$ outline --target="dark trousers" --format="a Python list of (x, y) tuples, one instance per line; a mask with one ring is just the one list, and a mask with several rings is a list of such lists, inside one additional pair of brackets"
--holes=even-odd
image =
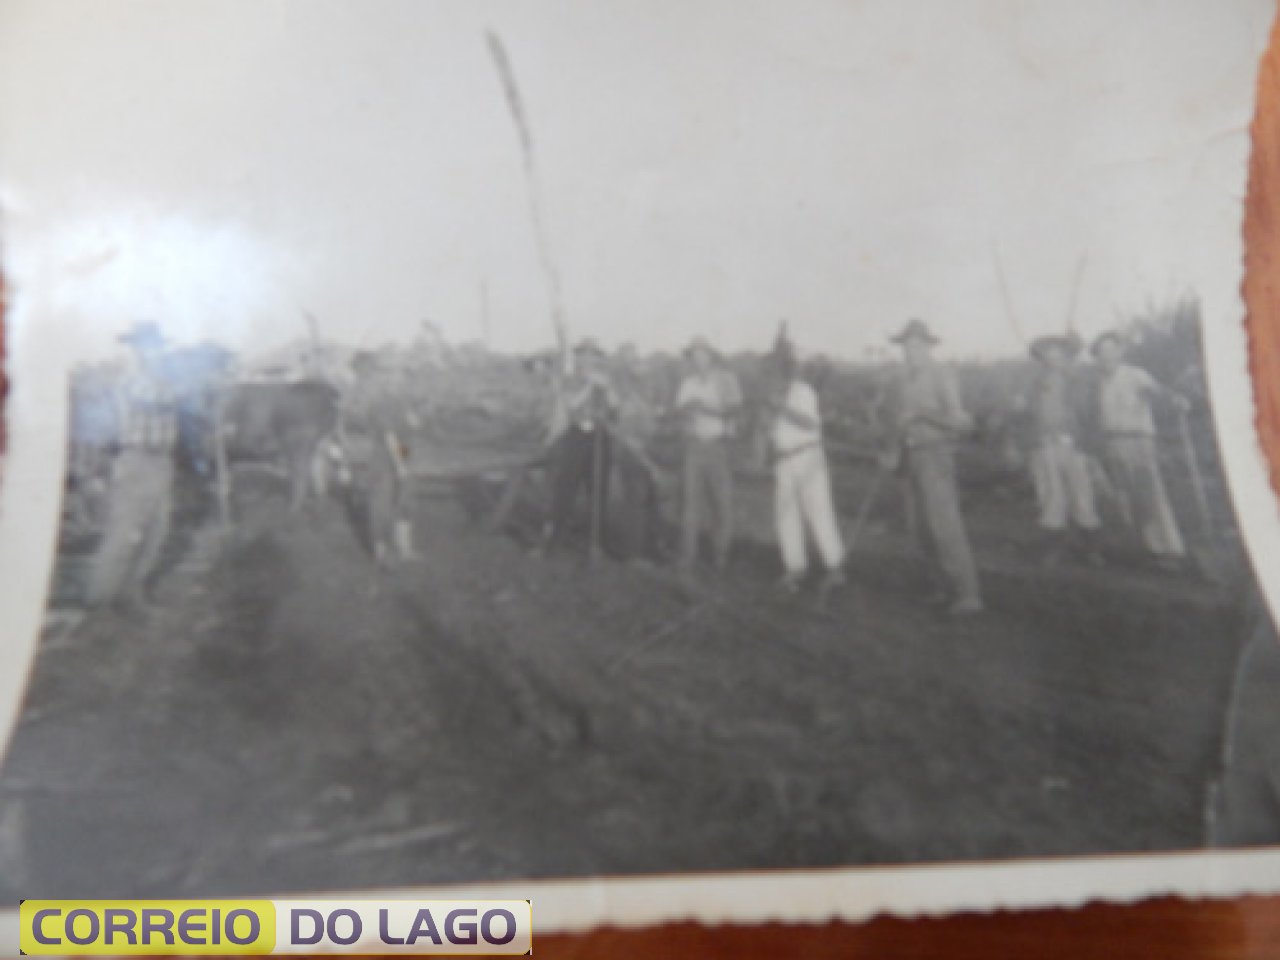
[(625, 555), (629, 558), (657, 559), (661, 552), (659, 499), (656, 481), (650, 471), (635, 454), (622, 447), (618, 453), (618, 469), (622, 498), (621, 530)]
[(596, 535), (602, 539), (606, 523), (608, 498), (608, 484), (612, 454), (610, 437), (599, 428), (588, 430), (576, 425), (569, 428), (559, 443), (553, 481), (550, 536), (554, 540), (563, 540), (572, 522), (575, 504), (580, 490), (586, 489), (588, 503), (596, 522)]

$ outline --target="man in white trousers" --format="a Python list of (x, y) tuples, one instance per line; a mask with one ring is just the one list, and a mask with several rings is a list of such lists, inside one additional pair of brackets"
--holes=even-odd
[(808, 545), (811, 540), (826, 570), (820, 590), (824, 593), (845, 583), (843, 568), (845, 552), (833, 505), (829, 471), (823, 443), (819, 401), (812, 386), (800, 379), (793, 351), (784, 344), (768, 359), (766, 412), (775, 482), (775, 523), (784, 569), (779, 588), (791, 594), (798, 591), (808, 569)]
[(1029, 462), (1039, 509), (1039, 524), (1046, 537), (1042, 562), (1052, 566), (1074, 551), (1094, 565), (1103, 561), (1097, 546), (1101, 524), (1097, 510), (1088, 457), (1083, 449), (1078, 382), (1073, 363), (1081, 348), (1077, 337), (1052, 335), (1039, 337), (1031, 343), (1029, 351), (1039, 367), (1029, 395), (1021, 403), (1031, 417), (1034, 438)]

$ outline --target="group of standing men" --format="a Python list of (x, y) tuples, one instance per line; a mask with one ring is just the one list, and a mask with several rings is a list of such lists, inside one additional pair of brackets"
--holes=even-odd
[[(550, 475), (550, 510), (539, 551), (563, 542), (572, 521), (577, 496), (588, 491), (590, 551), (600, 553), (609, 501), (610, 475), (615, 466), (622, 487), (620, 524), (630, 558), (646, 563), (660, 558), (658, 492), (663, 472), (650, 457), (649, 448), (660, 414), (641, 377), (627, 364), (611, 374), (604, 351), (591, 340), (575, 347), (573, 371), (563, 376), (552, 360), (542, 367), (550, 381), (550, 411), (545, 434)], [(780, 586), (796, 592), (807, 574), (810, 539), (824, 565), (823, 590), (843, 583), (844, 551), (832, 499), (816, 391), (799, 377), (799, 366), (788, 342), (781, 341), (766, 363), (764, 396), (755, 430), (769, 441), (776, 482), (775, 520), (785, 570)], [(682, 449), (680, 472), (681, 518), (677, 565), (682, 577), (693, 579), (705, 540), (709, 541), (711, 568), (725, 571), (735, 537), (734, 469), (737, 442), (747, 428), (741, 383), (706, 340), (698, 337), (684, 351), (688, 368), (668, 406), (679, 420)]]
[[(678, 419), (681, 439), (679, 571), (684, 578), (694, 577), (705, 533), (714, 571), (726, 569), (735, 535), (734, 468), (738, 439), (748, 433), (773, 475), (774, 527), (783, 569), (778, 587), (789, 594), (799, 592), (808, 576), (811, 553), (821, 563), (820, 596), (844, 583), (846, 549), (834, 503), (818, 393), (803, 377), (791, 341), (781, 336), (762, 366), (759, 402), (748, 411), (738, 378), (703, 337), (695, 339), (684, 351), (687, 367), (668, 409)], [(633, 556), (645, 561), (655, 554), (659, 470), (646, 452), (657, 415), (638, 378), (624, 373), (622, 384), (608, 372), (606, 355), (594, 342), (586, 341), (574, 349), (574, 372), (561, 379), (554, 365), (549, 365), (551, 411), (546, 431), (552, 502), (542, 547), (563, 541), (579, 491), (589, 490), (591, 551), (599, 551), (608, 500), (609, 475), (616, 462), (623, 486), (623, 528), (648, 532), (627, 537)], [(932, 360), (933, 335), (916, 320), (895, 339), (904, 347), (906, 363), (887, 402), (896, 410), (890, 459), (908, 475), (929, 548), (946, 588), (948, 609), (956, 615), (981, 611), (982, 603), (955, 487), (953, 443), (970, 426), (950, 370)]]
[[(820, 595), (844, 583), (845, 546), (834, 503), (818, 393), (803, 377), (791, 343), (782, 336), (763, 363), (759, 401), (748, 410), (737, 377), (705, 339), (697, 338), (685, 349), (686, 371), (666, 409), (678, 419), (681, 434), (679, 571), (692, 578), (705, 534), (710, 546), (710, 565), (719, 572), (727, 566), (733, 542), (736, 440), (750, 432), (769, 465), (774, 485), (774, 527), (782, 565), (779, 587), (790, 594), (802, 589), (813, 553), (821, 563)], [(1159, 385), (1144, 369), (1124, 362), (1124, 342), (1111, 331), (1092, 344), (1099, 376), (1089, 381), (1075, 369), (1081, 346), (1076, 337), (1043, 337), (1030, 346), (1039, 369), (1029, 394), (1016, 404), (1033, 424), (1029, 461), (1049, 563), (1072, 551), (1092, 562), (1103, 562), (1096, 488), (1101, 483), (1114, 496), (1120, 520), (1135, 533), (1149, 556), (1163, 566), (1179, 566), (1185, 549), (1161, 474), (1152, 404), (1164, 400), (1185, 411), (1185, 399)], [(963, 403), (954, 369), (933, 356), (938, 339), (921, 320), (911, 320), (892, 338), (904, 355), (874, 406), (883, 435), (880, 469), (898, 475), (907, 491), (912, 524), (931, 571), (936, 603), (955, 617), (983, 612), (984, 602), (956, 478), (956, 447), (975, 425)], [(615, 466), (622, 485), (621, 518), (630, 556), (651, 560), (657, 553), (658, 487), (661, 471), (647, 455), (659, 408), (629, 365), (611, 374), (606, 353), (590, 340), (574, 350), (574, 371), (553, 384), (552, 414), (547, 431), (552, 494), (543, 547), (563, 540), (580, 490), (589, 490), (591, 551), (599, 552), (609, 500), (609, 476)], [(1097, 410), (1102, 449), (1087, 450), (1084, 409)]]
[[(150, 598), (156, 571), (171, 525), (179, 437), (179, 403), (171, 370), (165, 368), (171, 346), (155, 323), (142, 321), (118, 338), (128, 349), (127, 362), (107, 397), (110, 434), (104, 453), (109, 454), (109, 495), (104, 528), (88, 577), (84, 596), (89, 605), (145, 606)], [(289, 431), (297, 428), (316, 440), (336, 422), (337, 438), (345, 448), (348, 432), (360, 432), (370, 441), (364, 476), (364, 536), (379, 565), (416, 556), (407, 502), (409, 437), (419, 424), (372, 353), (360, 352), (352, 360), (353, 381), (343, 393), (339, 412), (325, 424), (323, 411), (292, 411), (298, 416), (316, 415), (317, 423), (273, 423), (273, 419), (289, 419), (289, 410), (259, 411), (285, 442), (282, 453), (290, 454)], [(308, 484), (307, 470), (316, 454), (327, 454), (329, 443), (308, 445), (300, 477), (298, 463), (289, 463), (296, 507)], [(224, 440), (234, 429), (206, 410), (205, 431), (221, 431)], [(305, 382), (279, 385), (286, 388), (303, 388), (320, 384)]]
[[(564, 541), (582, 491), (589, 495), (591, 552), (601, 552), (610, 500), (610, 476), (616, 471), (621, 487), (621, 527), (628, 556), (651, 561), (661, 557), (659, 490), (663, 471), (649, 455), (662, 407), (678, 419), (681, 439), (679, 571), (688, 579), (696, 575), (704, 534), (709, 534), (711, 567), (720, 572), (727, 567), (735, 536), (734, 471), (739, 439), (751, 439), (771, 470), (774, 486), (774, 526), (782, 563), (781, 590), (797, 593), (807, 578), (811, 553), (822, 564), (821, 593), (844, 584), (845, 545), (834, 503), (818, 393), (803, 377), (790, 341), (781, 335), (762, 367), (759, 396), (749, 410), (737, 377), (706, 340), (698, 337), (685, 349), (686, 371), (673, 396), (663, 405), (630, 362), (612, 371), (606, 353), (591, 340), (577, 345), (571, 371), (547, 362), (551, 404), (544, 437), (550, 474), (549, 509), (541, 549)], [(1093, 342), (1099, 377), (1089, 382), (1074, 369), (1081, 345), (1075, 337), (1042, 337), (1030, 347), (1040, 369), (1030, 392), (1020, 403), (1034, 427), (1029, 461), (1050, 556), (1072, 549), (1098, 561), (1098, 483), (1114, 494), (1121, 520), (1135, 532), (1149, 555), (1163, 565), (1179, 565), (1186, 550), (1161, 476), (1152, 403), (1164, 399), (1185, 413), (1186, 399), (1160, 385), (1143, 369), (1124, 362), (1124, 342), (1113, 332)], [(908, 492), (913, 524), (937, 586), (937, 601), (953, 616), (982, 612), (983, 599), (957, 487), (955, 449), (973, 427), (952, 368), (933, 358), (937, 337), (919, 320), (911, 320), (894, 338), (904, 357), (875, 406), (884, 435), (880, 469), (897, 473)], [(165, 341), (153, 324), (141, 324), (120, 339), (133, 347), (133, 364), (117, 390), (119, 439), (107, 526), (89, 584), (89, 600), (99, 603), (144, 590), (168, 530), (176, 433), (175, 405), (157, 369)], [(407, 440), (414, 430), (413, 415), (385, 382), (372, 355), (358, 354), (353, 362), (354, 384), (344, 399), (342, 421), (363, 431), (372, 442), (366, 482), (369, 544), (379, 562), (413, 557), (413, 533), (405, 507)], [(1088, 384), (1100, 426), (1101, 450), (1087, 451), (1080, 394)]]
[(1032, 418), (1031, 470), (1040, 510), (1039, 522), (1048, 539), (1046, 558), (1051, 561), (1074, 549), (1094, 564), (1103, 561), (1099, 541), (1103, 525), (1097, 503), (1099, 486), (1109, 490), (1123, 526), (1134, 533), (1146, 555), (1162, 568), (1177, 569), (1185, 560), (1185, 545), (1162, 477), (1153, 409), (1156, 403), (1167, 403), (1182, 418), (1190, 406), (1186, 397), (1159, 384), (1145, 369), (1125, 362), (1125, 346), (1118, 333), (1104, 332), (1090, 347), (1097, 362), (1096, 377), (1083, 376), (1076, 361), (1083, 345), (1073, 336), (1042, 337), (1030, 346), (1039, 366), (1038, 376), (1023, 406)]

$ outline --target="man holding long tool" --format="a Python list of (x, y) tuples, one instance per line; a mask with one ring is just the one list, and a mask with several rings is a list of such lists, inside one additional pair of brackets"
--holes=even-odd
[(914, 318), (891, 340), (902, 347), (905, 362), (891, 386), (892, 447), (885, 455), (885, 465), (904, 469), (910, 481), (910, 494), (922, 547), (941, 579), (943, 592), (938, 599), (948, 602), (947, 611), (952, 616), (973, 615), (984, 610), (976, 569), (960, 505), (955, 473), (954, 448), (957, 439), (972, 427), (972, 419), (962, 405), (954, 373), (934, 359), (932, 351), (938, 340), (923, 321)]
[(589, 553), (593, 559), (600, 555), (606, 525), (612, 450), (610, 431), (618, 406), (618, 396), (605, 368), (606, 354), (594, 341), (585, 340), (574, 350), (575, 370), (565, 383), (564, 404), (569, 422), (559, 441), (552, 482), (552, 496), (550, 520), (546, 529), (544, 547), (563, 542), (571, 523), (573, 511), (579, 490), (584, 486), (589, 490), (590, 508)]
[(829, 470), (823, 444), (821, 416), (815, 389), (799, 377), (797, 361), (788, 341), (781, 341), (767, 361), (765, 414), (768, 427), (775, 484), (775, 523), (784, 569), (779, 585), (786, 593), (797, 593), (808, 570), (808, 540), (815, 546), (826, 571), (819, 591), (824, 594), (846, 582), (843, 570), (845, 551), (833, 504)]

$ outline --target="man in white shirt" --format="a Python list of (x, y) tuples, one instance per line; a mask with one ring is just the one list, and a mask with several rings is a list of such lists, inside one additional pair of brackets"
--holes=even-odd
[(713, 562), (718, 570), (727, 565), (734, 532), (733, 511), (733, 482), (729, 443), (741, 404), (741, 395), (736, 381), (729, 372), (717, 368), (715, 353), (704, 338), (696, 338), (684, 352), (691, 369), (678, 388), (676, 407), (683, 420), (684, 449), (682, 494), (683, 498), (680, 564), (686, 574), (691, 573), (696, 562), (704, 512), (709, 506), (712, 515)]
[(784, 569), (780, 587), (788, 592), (797, 591), (808, 569), (807, 531), (826, 569), (823, 592), (844, 583), (843, 566), (845, 551), (832, 500), (830, 477), (823, 443), (819, 401), (813, 387), (799, 378), (796, 361), (790, 348), (777, 349), (768, 362), (766, 411), (775, 481), (775, 523)]
[(1183, 540), (1167, 494), (1160, 470), (1152, 403), (1157, 398), (1166, 399), (1185, 412), (1187, 402), (1185, 398), (1159, 385), (1146, 370), (1124, 362), (1124, 348), (1118, 334), (1108, 331), (1094, 342), (1092, 349), (1103, 373), (1099, 388), (1099, 404), (1108, 470), (1120, 494), (1122, 507), (1128, 521), (1141, 537), (1144, 547), (1156, 562), (1163, 566), (1177, 566), (1186, 553)]

